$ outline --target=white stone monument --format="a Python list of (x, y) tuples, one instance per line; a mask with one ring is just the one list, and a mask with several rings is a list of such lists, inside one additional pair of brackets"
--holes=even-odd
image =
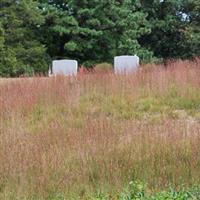
[(51, 72), (49, 72), (50, 77), (52, 74), (53, 76), (56, 75), (61, 75), (72, 76), (76, 76), (78, 71), (78, 62), (75, 60), (68, 60), (64, 59), (66, 60), (54, 60), (52, 64), (52, 68)]
[(127, 74), (128, 73), (134, 72), (138, 69), (140, 64), (139, 65), (140, 60), (138, 56), (134, 55), (135, 56), (118, 56), (114, 58), (114, 67), (115, 73)]

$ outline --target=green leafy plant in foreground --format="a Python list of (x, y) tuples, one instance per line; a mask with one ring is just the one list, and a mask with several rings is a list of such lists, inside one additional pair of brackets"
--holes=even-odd
[(118, 198), (109, 198), (108, 195), (100, 193), (92, 200), (109, 200), (113, 199), (124, 200), (196, 200), (200, 199), (200, 188), (196, 186), (190, 189), (186, 189), (183, 187), (179, 190), (170, 189), (169, 191), (158, 192), (153, 194), (147, 191), (147, 188), (145, 184), (137, 182), (130, 182), (128, 187), (120, 194), (119, 194)]

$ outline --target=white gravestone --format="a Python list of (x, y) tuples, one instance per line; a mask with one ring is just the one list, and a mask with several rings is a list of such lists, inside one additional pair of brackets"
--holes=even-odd
[(54, 60), (52, 66), (52, 75), (63, 75), (70, 76), (77, 75), (78, 69), (78, 62), (75, 60)]
[(140, 60), (138, 56), (134, 55), (135, 56), (118, 56), (114, 58), (114, 67), (115, 73), (126, 73), (124, 74), (136, 71), (139, 67), (139, 62)]

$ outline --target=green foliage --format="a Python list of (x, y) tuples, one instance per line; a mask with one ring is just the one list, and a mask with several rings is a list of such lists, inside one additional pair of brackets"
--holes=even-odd
[[(126, 54), (137, 54), (147, 60), (148, 60), (152, 57), (152, 53), (147, 50), (142, 48), (137, 39), (142, 35), (150, 32), (150, 28), (146, 19), (146, 14), (141, 11), (137, 11), (137, 7), (130, 0), (120, 1), (116, 0), (110, 1), (93, 1), (89, 0), (81, 1), (71, 0), (72, 1), (65, 1), (64, 5), (62, 1), (53, 1), (45, 4), (45, 9), (43, 13), (46, 17), (46, 24), (43, 26), (44, 34), (46, 29), (47, 31), (44, 39), (48, 47), (51, 56), (59, 56), (63, 57), (66, 56), (70, 58), (75, 58), (85, 65), (90, 66), (103, 61), (112, 61), (115, 55)], [(56, 40), (51, 36), (53, 34), (58, 39)], [(53, 47), (54, 51), (49, 49)], [(48, 34), (50, 29), (51, 35)], [(53, 42), (55, 46), (52, 46)]]
[(1, 39), (3, 37), (3, 42), (1, 41), (1, 45), (0, 72), (0, 76), (18, 76), (22, 74), (33, 75), (34, 73), (45, 72), (47, 71), (47, 55), (45, 52), (45, 47), (40, 42), (38, 38), (38, 31), (41, 24), (43, 23), (44, 19), (41, 14), (41, 13), (37, 7), (38, 3), (34, 1), (22, 0), (14, 2), (10, 0), (2, 0), (1, 3), (1, 8), (0, 12), (1, 20), (0, 18), (1, 28)]
[(120, 200), (133, 200), (138, 199), (136, 200), (142, 199), (140, 200), (145, 199), (145, 187), (142, 183), (136, 182), (131, 182), (130, 181), (129, 186), (126, 190), (126, 191), (121, 194)]
[[(148, 192), (146, 187), (143, 183), (135, 182), (130, 182), (129, 186), (125, 191), (120, 194), (118, 200), (196, 200), (200, 198), (200, 188), (198, 187), (197, 186), (190, 189), (186, 189), (183, 187), (179, 190), (170, 189), (169, 191), (166, 191), (154, 193), (153, 194)], [(115, 198), (110, 198), (106, 195), (104, 194), (100, 194), (102, 195), (98, 195), (94, 200), (106, 200), (117, 199)]]
[(126, 0), (122, 1), (116, 0), (86, 0), (82, 1), (72, 0), (53, 0), (49, 1), (45, 0), (21, 0), (17, 1), (7, 0), (1, 0), (0, 7), (0, 76), (19, 76), (23, 74), (30, 75), (37, 73), (46, 73), (50, 59), (59, 58), (66, 58), (77, 59), (81, 65), (92, 67), (99, 63), (104, 62), (113, 63), (113, 56), (128, 54), (132, 55), (137, 54), (143, 63), (152, 62), (161, 62), (170, 59), (183, 58), (183, 59), (196, 57), (200, 55), (200, 19), (199, 15), (200, 11), (200, 1), (196, 0), (172, 0), (168, 1), (150, 0)]
[(184, 58), (193, 58), (200, 55), (200, 48), (199, 31), (200, 33), (199, 18), (200, 4), (198, 0), (193, 0), (189, 1), (185, 0), (176, 1), (178, 0), (164, 1), (161, 2), (156, 0), (141, 0), (142, 8), (143, 6), (144, 11), (148, 13), (148, 20), (151, 26), (151, 33), (141, 37), (140, 42), (147, 48), (151, 49), (156, 57), (161, 58), (167, 59)]

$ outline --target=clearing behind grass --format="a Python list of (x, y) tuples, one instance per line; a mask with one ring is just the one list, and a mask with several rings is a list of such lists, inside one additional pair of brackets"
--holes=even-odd
[[(200, 62), (179, 61), (171, 64), (166, 68), (159, 66), (152, 66), (141, 70), (136, 73), (128, 75), (117, 75), (110, 73), (100, 73), (83, 75), (75, 77), (64, 77), (42, 78), (24, 79), (9, 81), (5, 84), (0, 84), (0, 199), (7, 200), (31, 200), (98, 199), (104, 200), (109, 199), (131, 200), (136, 199), (154, 200), (152, 199), (200, 199), (199, 193), (200, 177)], [(173, 187), (176, 191), (168, 189)]]

